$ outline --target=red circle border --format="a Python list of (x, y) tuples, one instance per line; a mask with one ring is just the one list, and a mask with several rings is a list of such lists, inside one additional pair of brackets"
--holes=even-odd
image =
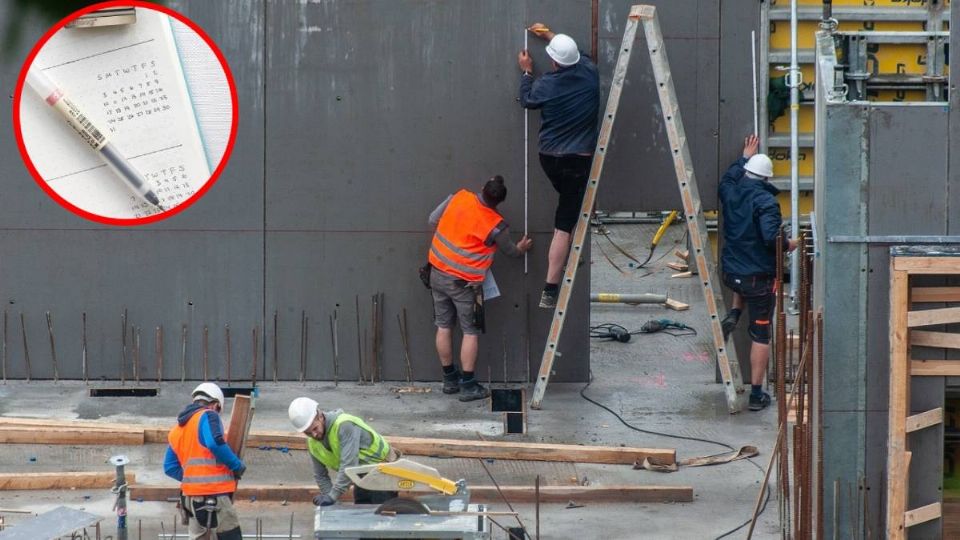
[[(13, 106), (13, 129), (18, 148), (24, 163), (38, 185), (54, 200), (68, 210), (81, 217), (103, 224), (121, 226), (133, 226), (149, 224), (169, 218), (187, 209), (203, 196), (215, 183), (225, 168), (234, 148), (238, 126), (238, 98), (234, 78), (223, 54), (214, 41), (196, 24), (185, 16), (165, 6), (154, 4), (139, 0), (114, 0), (94, 4), (74, 12), (61, 20), (48, 30), (34, 46), (21, 68), (14, 93)], [(142, 218), (132, 218), (128, 219), (107, 217), (89, 212), (69, 202), (53, 190), (41, 176), (30, 158), (23, 140), (21, 131), (20, 104), (27, 72), (40, 50), (54, 34), (72, 20), (82, 15), (107, 7), (138, 7), (161, 12), (180, 21), (197, 33), (211, 49), (220, 63), (228, 83), (232, 105), (232, 116), (230, 132), (225, 150), (216, 168), (209, 178), (195, 194), (179, 205), (166, 211)]]

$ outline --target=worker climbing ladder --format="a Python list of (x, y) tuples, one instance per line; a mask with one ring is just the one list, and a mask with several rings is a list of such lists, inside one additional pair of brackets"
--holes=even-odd
[(586, 236), (589, 219), (594, 203), (629, 63), (638, 25), (643, 25), (675, 168), (694, 258), (704, 293), (720, 372), (730, 413), (735, 413), (741, 410), (739, 395), (742, 391), (742, 380), (733, 342), (727, 347), (720, 322), (718, 302), (721, 298), (715, 265), (713, 260), (691, 157), (681, 118), (676, 94), (655, 7), (647, 5), (633, 5), (630, 11), (611, 85), (586, 190), (584, 196), (554, 314), (543, 355), (531, 402), (531, 408), (540, 409), (556, 357), (560, 355), (557, 349), (578, 267), (578, 262)]

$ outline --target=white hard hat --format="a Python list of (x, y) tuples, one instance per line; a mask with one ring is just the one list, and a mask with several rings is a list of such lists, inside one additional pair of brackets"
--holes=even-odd
[(560, 66), (570, 66), (578, 63), (580, 59), (580, 54), (576, 43), (570, 36), (563, 34), (556, 34), (551, 40), (546, 49), (547, 54)]
[(296, 430), (301, 433), (308, 429), (317, 417), (319, 404), (315, 400), (305, 397), (300, 397), (293, 400), (289, 406), (288, 411), (289, 419)]
[(754, 174), (765, 178), (769, 178), (773, 176), (773, 165), (771, 160), (766, 154), (756, 154), (750, 158), (744, 167), (745, 170)]
[(209, 382), (205, 382), (198, 385), (192, 392), (192, 398), (195, 400), (200, 397), (209, 401), (210, 400), (217, 401), (223, 408), (225, 399), (221, 388), (216, 384)]

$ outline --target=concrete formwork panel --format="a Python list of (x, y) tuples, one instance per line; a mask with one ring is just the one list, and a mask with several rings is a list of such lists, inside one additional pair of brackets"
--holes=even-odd
[[(825, 411), (849, 411), (857, 420), (859, 441), (824, 435), (825, 507), (833, 506), (831, 484), (835, 480), (855, 485), (862, 479), (867, 491), (857, 489), (859, 505), (868, 498), (857, 528), (881, 535), (885, 517), (883, 503), (886, 478), (887, 412), (889, 385), (889, 246), (831, 242), (832, 236), (895, 235), (945, 235), (949, 212), (947, 193), (948, 124), (944, 107), (920, 105), (879, 106), (853, 103), (826, 106), (825, 144), (821, 150), (823, 173), (817, 201), (821, 256), (819, 264), (823, 282), (818, 288), (825, 321), (824, 352), (825, 356), (823, 397)], [(937, 426), (909, 436), (912, 458), (909, 508), (914, 508), (940, 499), (943, 427)], [(944, 405), (944, 378), (913, 379), (913, 413)], [(911, 528), (911, 535), (933, 538), (941, 536), (941, 524), (938, 520)], [(942, 351), (917, 349), (916, 357), (944, 358)], [(827, 536), (832, 535), (832, 522), (826, 521)], [(841, 526), (839, 537), (851, 534)], [(918, 159), (926, 165), (916, 168)]]
[[(686, 132), (690, 146), (704, 209), (716, 209), (718, 173), (732, 159), (722, 155), (718, 162), (720, 62), (720, 19), (721, 3), (710, 0), (647, 1), (657, 7)], [(598, 208), (606, 211), (657, 210), (681, 207), (669, 143), (660, 112), (660, 106), (643, 32), (639, 28), (623, 93), (604, 173), (605, 179), (599, 194)], [(598, 53), (604, 89), (609, 86), (630, 7), (637, 2), (626, 0), (601, 0), (599, 4)], [(731, 73), (747, 70), (743, 80), (750, 81), (749, 48), (747, 55)], [(753, 110), (740, 117), (749, 118)]]

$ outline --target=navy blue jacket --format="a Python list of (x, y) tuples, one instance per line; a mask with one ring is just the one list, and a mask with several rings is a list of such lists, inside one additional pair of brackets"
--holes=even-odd
[(596, 146), (599, 122), (599, 76), (597, 67), (585, 53), (581, 52), (579, 63), (546, 73), (535, 79), (531, 75), (521, 74), (519, 95), (521, 106), (528, 109), (542, 109), (539, 142), (539, 153), (553, 155), (592, 154)]
[[(719, 185), (719, 196), (722, 207), (723, 225), (723, 242), (721, 261), (724, 273), (742, 276), (774, 275), (776, 271), (776, 241), (782, 222), (781, 210), (776, 196), (780, 191), (765, 180), (758, 180), (747, 177), (743, 168), (748, 159), (740, 158), (726, 171)], [(788, 239), (784, 237), (784, 250), (788, 245)]]

